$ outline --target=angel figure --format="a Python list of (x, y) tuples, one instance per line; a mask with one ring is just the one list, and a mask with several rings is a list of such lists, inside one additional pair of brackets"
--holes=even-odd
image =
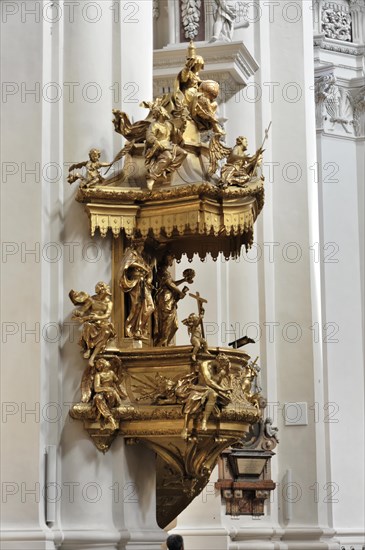
[(155, 297), (155, 308), (154, 317), (155, 321), (154, 338), (154, 342), (156, 346), (167, 346), (172, 340), (178, 328), (177, 311), (177, 305), (178, 301), (184, 298), (188, 290), (187, 285), (180, 289), (179, 285), (185, 282), (193, 283), (195, 272), (191, 269), (184, 270), (182, 279), (174, 281), (169, 270), (173, 263), (174, 257), (168, 253), (158, 268), (157, 275), (157, 283), (158, 287)]
[[(110, 167), (113, 163), (100, 162), (100, 158), (101, 154), (100, 150), (96, 149), (91, 149), (89, 153), (89, 160), (71, 165), (69, 171), (68, 182), (71, 184), (80, 179), (80, 188), (90, 187), (98, 184), (102, 184), (105, 180), (103, 176), (100, 173), (100, 169), (103, 167)], [(74, 174), (70, 173), (75, 169), (79, 169), (84, 167), (86, 170), (86, 176), (78, 172)]]
[(194, 120), (198, 124), (198, 128), (202, 131), (207, 130), (212, 130), (214, 134), (220, 136), (225, 134), (225, 132), (219, 123), (216, 117), (217, 113), (218, 104), (216, 100), (219, 94), (219, 84), (213, 80), (203, 80), (200, 85), (197, 94), (193, 97), (191, 107), (191, 113)]
[(95, 295), (91, 296), (84, 292), (70, 291), (69, 296), (74, 305), (79, 307), (73, 311), (71, 318), (83, 325), (81, 337), (79, 342), (84, 352), (83, 357), (89, 360), (89, 366), (93, 366), (97, 356), (104, 351), (108, 342), (115, 337), (116, 333), (113, 325), (110, 320), (113, 304), (111, 300), (111, 293), (109, 285), (103, 282), (99, 282), (95, 287)]
[(241, 136), (236, 139), (236, 144), (231, 151), (229, 155), (226, 164), (221, 168), (220, 185), (225, 188), (231, 185), (243, 186), (249, 182), (251, 178), (257, 176), (257, 168), (262, 164), (262, 155), (263, 151), (262, 147), (253, 155), (251, 156), (246, 153), (248, 144), (247, 138), (242, 136)]
[(196, 417), (202, 414), (201, 430), (207, 431), (207, 422), (214, 409), (219, 417), (221, 407), (228, 405), (231, 401), (232, 387), (232, 383), (230, 371), (231, 364), (228, 357), (224, 354), (220, 353), (213, 359), (206, 360), (199, 362), (198, 368), (196, 373), (186, 375), (182, 379), (178, 381), (175, 392), (178, 397), (183, 403), (184, 426), (181, 435), (186, 440), (188, 436), (188, 424), (191, 417)]
[(182, 142), (182, 134), (174, 125), (168, 112), (162, 105), (162, 101), (159, 97), (154, 103), (144, 102), (141, 104), (151, 109), (153, 120), (149, 126), (146, 133), (145, 154), (145, 163), (147, 170), (147, 187), (151, 190), (156, 181), (167, 182), (169, 174), (170, 174), (179, 168), (187, 156), (187, 152), (178, 144)]
[(144, 242), (137, 242), (132, 246), (127, 248), (122, 259), (120, 268), (119, 285), (123, 292), (128, 294), (130, 299), (130, 305), (129, 314), (126, 320), (125, 331), (127, 337), (137, 339), (148, 338), (148, 322), (155, 308), (152, 297), (152, 283), (153, 275), (152, 268), (142, 255), (144, 247)]

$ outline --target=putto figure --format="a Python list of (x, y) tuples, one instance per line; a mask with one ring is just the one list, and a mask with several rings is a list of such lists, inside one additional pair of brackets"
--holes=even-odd
[(221, 172), (220, 184), (224, 188), (230, 186), (230, 185), (243, 186), (249, 182), (253, 177), (257, 176), (257, 168), (261, 165), (263, 149), (261, 148), (253, 155), (251, 156), (246, 153), (248, 145), (248, 142), (246, 137), (241, 136), (236, 139), (236, 144), (231, 151), (227, 159), (226, 164), (222, 167)]
[[(100, 162), (100, 158), (101, 154), (100, 150), (94, 148), (90, 150), (89, 155), (89, 160), (84, 162), (76, 163), (70, 166), (69, 171), (68, 182), (71, 184), (80, 179), (80, 188), (89, 187), (102, 184), (105, 180), (104, 178), (100, 173), (100, 169), (104, 167), (110, 167), (112, 163)], [(85, 168), (86, 172), (86, 176), (78, 172), (72, 175), (73, 170), (81, 168)]]
[(231, 401), (232, 387), (230, 369), (231, 365), (228, 357), (224, 354), (220, 352), (215, 359), (211, 359), (199, 362), (197, 373), (187, 375), (178, 382), (175, 392), (179, 399), (183, 402), (184, 426), (181, 436), (185, 439), (188, 437), (188, 428), (190, 417), (195, 419), (202, 414), (201, 429), (207, 431), (207, 422), (214, 409), (217, 415), (220, 416), (220, 408), (228, 405)]
[(109, 285), (103, 282), (99, 282), (95, 287), (95, 295), (91, 296), (84, 292), (70, 291), (69, 296), (73, 304), (79, 307), (73, 311), (71, 318), (83, 325), (81, 337), (79, 342), (84, 352), (84, 358), (89, 360), (89, 366), (93, 366), (96, 357), (105, 350), (107, 343), (116, 336), (115, 330), (113, 325), (110, 320), (113, 304), (111, 300), (111, 293)]
[(152, 297), (152, 287), (153, 273), (152, 268), (142, 255), (144, 248), (144, 242), (139, 242), (126, 249), (121, 262), (119, 284), (122, 291), (128, 294), (130, 299), (130, 303), (129, 314), (126, 320), (125, 329), (126, 336), (137, 340), (149, 338), (149, 328), (148, 324), (151, 316), (155, 308)]
[(192, 360), (195, 361), (197, 360), (197, 355), (200, 350), (203, 350), (204, 352), (209, 354), (207, 342), (203, 336), (202, 322), (205, 310), (201, 308), (199, 315), (192, 313), (185, 319), (181, 322), (188, 328), (188, 333), (190, 337), (190, 341), (193, 347), (192, 354)]

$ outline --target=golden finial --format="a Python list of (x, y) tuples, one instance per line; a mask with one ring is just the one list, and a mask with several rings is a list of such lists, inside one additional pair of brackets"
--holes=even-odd
[(190, 40), (190, 42), (188, 48), (188, 59), (196, 56), (196, 48), (193, 40)]

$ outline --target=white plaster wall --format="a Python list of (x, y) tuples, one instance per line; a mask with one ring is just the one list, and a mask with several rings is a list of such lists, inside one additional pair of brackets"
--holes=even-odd
[[(327, 325), (327, 329), (324, 333), (324, 339), (328, 408), (326, 415), (330, 436), (332, 494), (329, 498), (332, 502), (334, 526), (346, 534), (361, 527), (364, 515), (364, 500), (356, 488), (364, 485), (364, 393), (363, 304), (361, 300), (361, 275), (360, 256), (361, 244), (359, 228), (361, 222), (358, 215), (359, 198), (357, 182), (359, 177), (357, 156), (360, 151), (354, 139), (339, 139), (335, 137), (319, 136), (319, 149), (321, 153), (321, 172), (319, 176), (322, 207), (322, 227), (325, 250), (322, 260), (323, 276), (323, 285), (324, 321)], [(341, 449), (346, 449), (346, 460), (341, 453)], [(331, 165), (335, 170), (328, 170)]]
[[(42, 105), (41, 101), (42, 57), (36, 55), (43, 50), (42, 26), (34, 19), (22, 24), (19, 17), (9, 15), (7, 23), (2, 25), (1, 44), (2, 59), (1, 72), (3, 86), (8, 95), (2, 95), (1, 159), (2, 163), (1, 207), (1, 229), (3, 249), (1, 272), (2, 331), (1, 370), (2, 412), (1, 447), (2, 451), (1, 472), (3, 495), (2, 515), (4, 548), (12, 546), (9, 541), (16, 532), (20, 538), (44, 548), (48, 545), (45, 538), (53, 539), (46, 533), (42, 495), (44, 463), (40, 425), (43, 405), (42, 378), (45, 367), (42, 361), (43, 350), (42, 331), (43, 320), (42, 291), (42, 252), (43, 248), (42, 217), (44, 204), (42, 194)], [(35, 90), (35, 94), (26, 95), (26, 90)], [(32, 9), (32, 1), (27, 6)]]

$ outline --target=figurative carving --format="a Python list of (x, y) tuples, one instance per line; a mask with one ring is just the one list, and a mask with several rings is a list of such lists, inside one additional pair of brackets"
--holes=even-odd
[[(204, 58), (197, 54), (192, 40), (189, 45), (185, 65), (176, 77), (173, 91), (165, 94), (153, 101), (145, 101), (140, 104), (150, 110), (144, 120), (132, 122), (126, 113), (119, 110), (113, 110), (115, 131), (125, 137), (126, 143), (111, 163), (100, 162), (100, 151), (92, 148), (89, 161), (71, 165), (68, 180), (71, 183), (79, 179), (81, 189), (102, 185), (143, 187), (151, 191), (155, 185), (181, 185), (185, 183), (189, 173), (193, 173), (196, 181), (206, 181), (207, 176), (213, 176), (217, 171), (221, 160), (226, 159), (226, 163), (221, 169), (219, 186), (224, 189), (229, 186), (245, 186), (253, 178), (257, 177), (257, 169), (262, 160), (263, 147), (251, 156), (247, 154), (247, 139), (239, 137), (233, 150), (220, 141), (225, 133), (218, 116), (218, 107), (219, 83), (213, 80), (203, 80), (200, 74), (204, 67)], [(230, 40), (238, 7), (230, 0), (216, 0), (217, 6), (214, 34)], [(100, 172), (101, 167), (110, 167), (124, 158), (123, 167), (106, 180)], [(87, 174), (71, 173), (78, 168), (84, 168)], [(210, 158), (208, 166), (202, 159)], [(209, 147), (205, 144), (209, 138)]]
[(190, 418), (196, 418), (202, 413), (201, 429), (206, 432), (208, 420), (214, 409), (219, 417), (221, 407), (227, 406), (230, 403), (232, 390), (230, 368), (231, 364), (228, 358), (225, 354), (221, 353), (214, 359), (206, 360), (199, 362), (196, 373), (190, 374), (184, 377), (177, 383), (176, 394), (183, 403), (184, 425), (183, 430), (181, 435), (185, 440), (188, 436), (188, 426)]
[(82, 377), (81, 390), (81, 402), (72, 407), (72, 416), (95, 422), (100, 421), (102, 430), (105, 422), (108, 422), (115, 431), (119, 426), (112, 409), (122, 406), (122, 401), (126, 399), (127, 395), (116, 373), (113, 369), (109, 361), (101, 357), (96, 360), (93, 366), (88, 365)]
[(251, 156), (246, 153), (248, 144), (247, 138), (241, 136), (236, 139), (236, 144), (231, 151), (229, 155), (226, 163), (221, 170), (220, 185), (225, 188), (231, 185), (243, 186), (249, 182), (251, 178), (257, 176), (257, 168), (261, 165), (263, 149), (261, 148), (253, 155)]
[(196, 54), (194, 45), (190, 43), (189, 50), (189, 54), (184, 67), (178, 75), (175, 81), (175, 87), (174, 100), (178, 105), (182, 100), (186, 105), (192, 119), (197, 125), (199, 131), (212, 130), (214, 134), (221, 135), (225, 133), (221, 127), (216, 117), (216, 113), (218, 105), (216, 99), (219, 93), (219, 84), (215, 81), (210, 80), (202, 81), (199, 75), (200, 71), (204, 69), (204, 59), (200, 56)]
[(337, 10), (330, 7), (322, 10), (322, 29), (326, 37), (329, 38), (346, 41), (351, 41), (351, 14), (342, 10)]
[(94, 387), (93, 386), (94, 392), (93, 402), (97, 410), (97, 420), (100, 418), (105, 419), (111, 423), (114, 429), (118, 429), (118, 422), (114, 417), (111, 409), (122, 405), (122, 400), (126, 399), (127, 395), (122, 387), (120, 386), (118, 378), (116, 374), (112, 369), (109, 361), (102, 359), (98, 359), (95, 364)]
[(196, 295), (192, 294), (188, 294), (192, 297), (197, 300), (198, 308), (198, 315), (192, 313), (185, 319), (181, 322), (188, 328), (188, 333), (190, 337), (190, 341), (193, 347), (192, 354), (192, 360), (195, 361), (197, 360), (197, 353), (202, 349), (204, 352), (209, 354), (208, 345), (205, 339), (203, 321), (205, 311), (202, 304), (208, 301), (201, 297), (197, 291)]
[(264, 431), (265, 435), (269, 438), (273, 438), (277, 443), (279, 442), (278, 435), (279, 430), (278, 428), (273, 426), (273, 421), (271, 417), (267, 417), (264, 422)]
[(169, 378), (158, 373), (156, 373), (153, 379), (146, 377), (142, 379), (135, 375), (132, 376), (135, 380), (139, 382), (140, 386), (133, 386), (133, 390), (141, 395), (135, 399), (137, 402), (145, 400), (151, 400), (152, 404), (175, 404), (177, 400), (176, 393), (175, 395), (176, 382)]
[(113, 305), (111, 299), (110, 286), (103, 282), (99, 282), (95, 287), (95, 295), (91, 296), (84, 292), (78, 292), (71, 290), (69, 294), (71, 300), (78, 308), (73, 311), (72, 315), (72, 319), (83, 325), (81, 337), (79, 342), (84, 352), (83, 357), (89, 360), (89, 365), (93, 367), (96, 356), (104, 351), (108, 342), (115, 337), (115, 330), (113, 325), (110, 320)]
[(200, 85), (198, 93), (193, 97), (191, 105), (191, 111), (192, 117), (197, 124), (200, 131), (211, 130), (217, 135), (223, 135), (225, 134), (216, 117), (217, 114), (218, 104), (216, 100), (219, 94), (219, 85), (216, 81), (210, 80), (203, 80)]
[[(110, 167), (112, 163), (100, 162), (100, 158), (101, 154), (98, 149), (91, 149), (89, 153), (89, 160), (84, 162), (76, 163), (70, 166), (69, 171), (68, 182), (71, 184), (80, 179), (80, 188), (103, 184), (105, 179), (100, 173), (100, 169), (103, 167)], [(72, 175), (73, 170), (82, 168), (86, 168), (86, 176), (78, 172)]]
[(215, 21), (214, 20), (213, 35), (211, 41), (223, 40), (228, 42), (232, 41), (235, 20), (237, 15), (237, 2), (228, 0), (215, 0), (216, 4)]
[(152, 283), (153, 275), (152, 268), (148, 262), (143, 258), (142, 254), (144, 247), (144, 243), (138, 243), (126, 249), (121, 262), (119, 284), (123, 292), (129, 294), (130, 302), (129, 314), (126, 320), (125, 327), (125, 333), (128, 338), (141, 339), (146, 339), (149, 337), (148, 324), (151, 316), (154, 310), (154, 305), (152, 297)]
[(232, 42), (234, 28), (247, 27), (249, 24), (246, 11), (248, 9), (243, 4), (234, 0), (215, 0), (216, 5), (216, 9), (214, 17), (213, 36), (210, 42), (221, 40), (228, 42)]
[(146, 133), (145, 154), (145, 163), (147, 170), (147, 176), (146, 180), (148, 189), (152, 189), (154, 184), (158, 181), (168, 182), (168, 176), (180, 166), (187, 156), (187, 152), (182, 149), (179, 145), (182, 141), (182, 136), (180, 131), (172, 124), (170, 115), (162, 105), (161, 99), (158, 99), (153, 103), (144, 102), (143, 105), (150, 108), (152, 116), (154, 120), (148, 128)]
[(186, 60), (184, 68), (181, 70), (176, 78), (174, 88), (175, 96), (181, 92), (187, 105), (190, 105), (194, 97), (197, 92), (202, 81), (199, 75), (200, 71), (204, 69), (204, 60), (202, 56), (196, 54), (195, 47), (191, 41), (190, 43), (188, 56)]
[(155, 308), (154, 317), (155, 321), (154, 338), (154, 342), (156, 346), (167, 346), (172, 340), (178, 328), (177, 313), (177, 302), (185, 297), (189, 287), (184, 286), (181, 290), (178, 286), (184, 282), (193, 283), (195, 272), (191, 269), (184, 270), (182, 279), (174, 281), (169, 270), (173, 262), (173, 256), (168, 254), (159, 266), (157, 274), (157, 291), (155, 297)]
[(262, 388), (261, 389), (259, 378), (261, 369), (257, 363), (258, 356), (255, 361), (247, 363), (244, 367), (242, 383), (242, 389), (245, 396), (247, 400), (259, 409), (260, 407), (260, 400)]

